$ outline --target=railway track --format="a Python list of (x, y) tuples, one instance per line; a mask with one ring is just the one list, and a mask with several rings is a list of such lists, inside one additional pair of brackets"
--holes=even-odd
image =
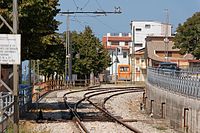
[[(100, 111), (99, 116), (95, 115), (90, 118), (91, 122), (92, 120), (109, 121), (116, 122), (123, 126), (131, 131), (138, 133), (140, 133), (142, 132), (132, 127), (125, 123), (122, 119), (112, 115), (109, 111), (105, 109), (105, 104), (108, 99), (114, 96), (121, 95), (128, 93), (144, 92), (143, 88), (139, 87), (140, 88), (130, 87), (124, 87), (126, 88), (120, 87), (114, 87), (112, 88), (94, 88), (76, 91), (69, 92), (64, 95), (64, 99), (66, 107), (70, 110), (71, 114), (72, 117), (71, 117), (80, 129), (81, 133), (83, 131), (87, 133), (89, 133), (89, 131), (84, 124), (85, 121), (87, 121), (84, 115), (82, 115), (77, 111), (82, 103), (86, 101), (94, 107), (96, 108), (96, 110)], [(67, 96), (74, 93), (78, 93), (81, 92), (85, 92), (82, 99), (78, 100), (74, 105), (72, 108), (71, 106), (68, 102)], [(98, 103), (91, 100), (101, 95), (105, 95), (106, 93), (106, 95), (110, 94), (112, 95), (105, 97), (103, 103)]]
[[(30, 122), (25, 122), (27, 126), (34, 130), (32, 131), (39, 132), (42, 128), (46, 131), (56, 132), (77, 132), (75, 133), (83, 132), (87, 133), (92, 132), (98, 133), (107, 132), (124, 132), (129, 133), (136, 132), (134, 133), (149, 132), (163, 132), (158, 129), (163, 127), (164, 121), (161, 119), (157, 119), (155, 120), (140, 110), (140, 102), (142, 102), (143, 93), (144, 89), (141, 87), (114, 87), (110, 88), (90, 88), (79, 90), (74, 91), (71, 90), (53, 91), (47, 95), (38, 100), (39, 104), (38, 108), (34, 114), (29, 116), (33, 116)], [(35, 121), (35, 116), (41, 108), (43, 112), (43, 118), (45, 119), (40, 119), (39, 122)], [(35, 125), (33, 126), (37, 128), (31, 128), (30, 125)], [(167, 129), (169, 131), (166, 133), (170, 133), (171, 131)]]

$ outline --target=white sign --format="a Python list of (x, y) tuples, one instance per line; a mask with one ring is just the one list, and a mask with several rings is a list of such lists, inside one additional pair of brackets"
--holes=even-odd
[(21, 60), (21, 35), (17, 34), (18, 35), (10, 34), (0, 34), (0, 64), (20, 64)]

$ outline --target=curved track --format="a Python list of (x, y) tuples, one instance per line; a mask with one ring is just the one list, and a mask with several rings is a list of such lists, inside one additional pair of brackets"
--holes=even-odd
[[(70, 111), (73, 119), (80, 129), (82, 131), (89, 133), (89, 132), (82, 121), (82, 119), (77, 111), (78, 108), (80, 104), (84, 101), (88, 101), (89, 105), (90, 104), (103, 113), (107, 118), (108, 119), (110, 119), (110, 121), (114, 121), (122, 125), (128, 129), (132, 131), (137, 133), (141, 133), (141, 132), (134, 128), (130, 126), (121, 120), (114, 116), (106, 110), (104, 105), (107, 100), (112, 97), (115, 96), (124, 94), (129, 93), (143, 92), (145, 90), (141, 87), (127, 87), (121, 88), (123, 87), (114, 87), (112, 88), (97, 88), (87, 89), (76, 91), (69, 92), (65, 94), (63, 98), (64, 98), (65, 104), (67, 108), (69, 108)], [(67, 95), (75, 93), (77, 93), (78, 92), (86, 92), (81, 100), (77, 101), (74, 107), (70, 107), (70, 106), (67, 101)], [(110, 94), (110, 92), (112, 95), (109, 96), (105, 98), (104, 99), (103, 103), (94, 103), (91, 99), (91, 98), (95, 98), (100, 95), (106, 94)]]

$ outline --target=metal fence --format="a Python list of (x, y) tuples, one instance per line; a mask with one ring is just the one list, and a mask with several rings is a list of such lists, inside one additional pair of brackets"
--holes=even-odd
[[(5, 132), (5, 131), (9, 125), (9, 119), (12, 123), (13, 122), (14, 106), (14, 97), (12, 93), (10, 92), (0, 92), (0, 132)], [(31, 103), (32, 97), (32, 87), (28, 86), (20, 88), (19, 91), (19, 103), (20, 113), (23, 113), (23, 111), (26, 111), (29, 103)]]
[(14, 111), (14, 99), (13, 95), (9, 92), (0, 92), (0, 131), (2, 132), (6, 129), (7, 125), (7, 119), (11, 117), (12, 115), (13, 117)]
[(196, 98), (200, 98), (200, 72), (198, 71), (178, 71), (162, 70), (162, 71), (157, 68), (148, 68), (147, 71), (147, 81), (151, 84), (159, 87), (166, 90), (175, 92), (188, 96)]

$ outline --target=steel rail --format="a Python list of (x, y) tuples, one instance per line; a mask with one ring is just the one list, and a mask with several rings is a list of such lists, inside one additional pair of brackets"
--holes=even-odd
[[(86, 89), (65, 93), (63, 97), (66, 105), (72, 113), (76, 120), (79, 126), (80, 127), (87, 133), (89, 132), (82, 122), (81, 121), (77, 111), (78, 105), (82, 102), (86, 100), (90, 103), (88, 100), (92, 97), (98, 95), (102, 94), (111, 93), (118, 91), (128, 91), (132, 90), (137, 91), (137, 90), (141, 92), (142, 91), (143, 91), (142, 87), (112, 87), (110, 88), (96, 88), (88, 89), (88, 88)], [(91, 91), (84, 94), (84, 98), (83, 98), (77, 102), (74, 106), (74, 108), (70, 107), (68, 103), (67, 105), (67, 97), (66, 97), (67, 95), (79, 92), (83, 92), (86, 91)], [(130, 129), (133, 127), (131, 127), (122, 121), (118, 120), (118, 122), (116, 117), (112, 118), (111, 114), (107, 115), (109, 116), (114, 120), (128, 128), (132, 131), (138, 131), (134, 129)], [(86, 96), (86, 95), (91, 94), (91, 93), (97, 93), (87, 97)], [(139, 133), (141, 132), (137, 132), (135, 133)], [(95, 92), (100, 92), (98, 93)], [(104, 110), (103, 112), (105, 113)]]
[(101, 108), (88, 99), (87, 100), (87, 101), (98, 109), (103, 112), (117, 122), (121, 124), (130, 130), (136, 133), (143, 133), (138, 130), (134, 128), (120, 120), (115, 117), (111, 114), (105, 110)]
[[(114, 91), (102, 92), (90, 95), (91, 96), (86, 97), (86, 95), (83, 96), (85, 96), (84, 98), (91, 104), (104, 113), (110, 117), (115, 121), (121, 124), (130, 130), (137, 133), (142, 133), (142, 132), (132, 127), (121, 120), (117, 118), (110, 113), (106, 110), (104, 108), (100, 108), (99, 106), (95, 104), (90, 100), (88, 99), (90, 98), (94, 96), (95, 96), (108, 93), (116, 92), (116, 90)], [(120, 91), (126, 91), (124, 92), (120, 92), (123, 93), (133, 93), (138, 92), (142, 92), (145, 90), (137, 89), (131, 89), (129, 90), (126, 89), (122, 90), (117, 90)]]
[[(67, 103), (67, 99), (65, 99), (65, 104), (67, 106), (71, 113), (72, 113), (74, 119), (75, 118), (75, 123), (77, 124), (80, 130), (82, 131), (83, 130), (85, 133), (89, 133), (89, 131), (87, 130), (87, 128), (84, 126), (84, 124), (81, 122), (80, 118), (76, 111), (74, 111), (74, 109), (70, 107), (70, 105)], [(81, 130), (81, 129), (83, 129)]]

